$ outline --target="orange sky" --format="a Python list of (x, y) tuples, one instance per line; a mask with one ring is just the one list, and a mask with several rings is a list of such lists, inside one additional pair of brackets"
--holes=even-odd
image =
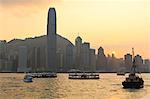
[(150, 58), (150, 0), (0, 0), (0, 40), (6, 39), (8, 41), (14, 38), (22, 38), (38, 36), (46, 34), (47, 12), (49, 7), (55, 7), (57, 12), (57, 33), (67, 38), (74, 43), (74, 39), (80, 34), (83, 39), (83, 41), (90, 42), (92, 48), (98, 49), (101, 45), (105, 50), (105, 54), (111, 54), (114, 50), (117, 57), (123, 57), (124, 54), (131, 52), (131, 48), (134, 47), (135, 49), (135, 53), (138, 53), (144, 57), (142, 58)]

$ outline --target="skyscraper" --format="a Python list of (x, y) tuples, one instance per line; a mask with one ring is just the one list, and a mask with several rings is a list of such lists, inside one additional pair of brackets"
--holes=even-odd
[(19, 50), (19, 56), (18, 63), (18, 67), (17, 71), (20, 72), (27, 72), (27, 47), (25, 46), (20, 46), (18, 50)]
[(56, 12), (54, 8), (50, 8), (48, 12), (48, 16), (47, 31), (47, 52), (48, 56), (47, 54), (47, 59), (48, 65), (47, 63), (49, 71), (53, 71), (53, 72), (57, 70), (56, 63)]
[(5, 63), (7, 59), (7, 56), (6, 58), (7, 55), (6, 56), (7, 51), (7, 45), (6, 47), (7, 43), (5, 40), (3, 41), (0, 40), (0, 70), (5, 70), (6, 68), (6, 64)]
[(143, 65), (143, 61), (142, 56), (138, 55), (137, 54), (134, 58), (135, 62), (135, 65), (138, 67), (135, 67), (139, 70), (137, 71), (143, 72), (144, 70)]
[(81, 56), (82, 66), (81, 66), (83, 70), (88, 71), (90, 70), (90, 43), (86, 42), (85, 41), (82, 45), (81, 52)]
[(81, 58), (81, 50), (82, 44), (82, 40), (80, 36), (78, 36), (75, 40), (75, 51), (76, 55), (75, 53), (76, 66), (77, 69), (82, 69), (81, 66), (81, 61), (82, 63)]
[(107, 59), (104, 53), (104, 50), (101, 46), (98, 50), (97, 63), (97, 69), (103, 71), (107, 70), (106, 69), (107, 61)]
[(95, 71), (96, 69), (96, 60), (95, 49), (90, 49), (90, 71)]
[(150, 60), (148, 59), (144, 59), (144, 66), (143, 64), (144, 68), (144, 72), (150, 72)]
[(126, 72), (129, 72), (131, 70), (132, 64), (132, 55), (128, 53), (125, 55), (124, 56), (124, 60), (125, 64)]
[(68, 44), (66, 48), (66, 67), (65, 65), (66, 68), (64, 69), (68, 70), (73, 68), (73, 50), (74, 46), (72, 44)]

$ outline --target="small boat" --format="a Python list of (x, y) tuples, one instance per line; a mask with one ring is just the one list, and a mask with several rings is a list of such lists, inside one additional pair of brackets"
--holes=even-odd
[(30, 75), (25, 75), (25, 76), (23, 81), (28, 83), (33, 82), (32, 79), (33, 77)]
[(71, 69), (67, 72), (72, 73), (80, 73), (82, 71), (78, 69)]
[(133, 88), (137, 89), (142, 88), (144, 87), (144, 83), (143, 79), (138, 76), (138, 75), (134, 73), (130, 73), (129, 76), (129, 78), (128, 76), (124, 82), (122, 82), (122, 84), (124, 87), (125, 88)]
[(140, 77), (137, 73), (135, 69), (136, 69), (135, 60), (133, 60), (133, 67), (132, 65), (131, 71), (129, 75), (129, 77), (127, 77), (125, 81), (122, 82), (123, 87), (126, 88), (136, 88), (137, 89), (145, 87), (144, 86), (144, 79), (143, 81), (142, 77)]
[(117, 72), (117, 75), (120, 76), (124, 76), (125, 74), (125, 72)]

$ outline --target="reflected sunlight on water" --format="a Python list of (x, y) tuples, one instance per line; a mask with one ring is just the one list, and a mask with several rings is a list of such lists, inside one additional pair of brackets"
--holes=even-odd
[(15, 98), (20, 99), (46, 99), (139, 99), (150, 93), (150, 74), (142, 74), (143, 78), (145, 82), (145, 85), (143, 89), (123, 89), (121, 84), (123, 80), (124, 82), (125, 77), (123, 76), (118, 76), (115, 74), (100, 74), (100, 79), (98, 80), (72, 80), (68, 79), (68, 75), (66, 74), (58, 74), (58, 78), (35, 78), (33, 79), (33, 83), (24, 83), (23, 80), (24, 74), (17, 74), (13, 73), (9, 74), (4, 73), (0, 73), (0, 98), (5, 99), (11, 99)]

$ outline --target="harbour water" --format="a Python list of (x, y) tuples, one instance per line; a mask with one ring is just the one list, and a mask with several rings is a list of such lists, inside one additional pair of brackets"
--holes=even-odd
[(74, 80), (68, 79), (68, 74), (59, 74), (58, 73), (57, 78), (35, 78), (33, 79), (33, 83), (27, 83), (23, 82), (23, 78), (25, 74), (17, 73), (0, 73), (0, 99), (141, 99), (146, 96), (150, 94), (150, 74), (142, 74), (142, 76), (145, 82), (144, 83), (144, 88), (140, 89), (123, 89), (121, 83), (125, 80), (125, 76), (118, 76), (114, 73), (100, 73), (100, 79), (96, 80)]

